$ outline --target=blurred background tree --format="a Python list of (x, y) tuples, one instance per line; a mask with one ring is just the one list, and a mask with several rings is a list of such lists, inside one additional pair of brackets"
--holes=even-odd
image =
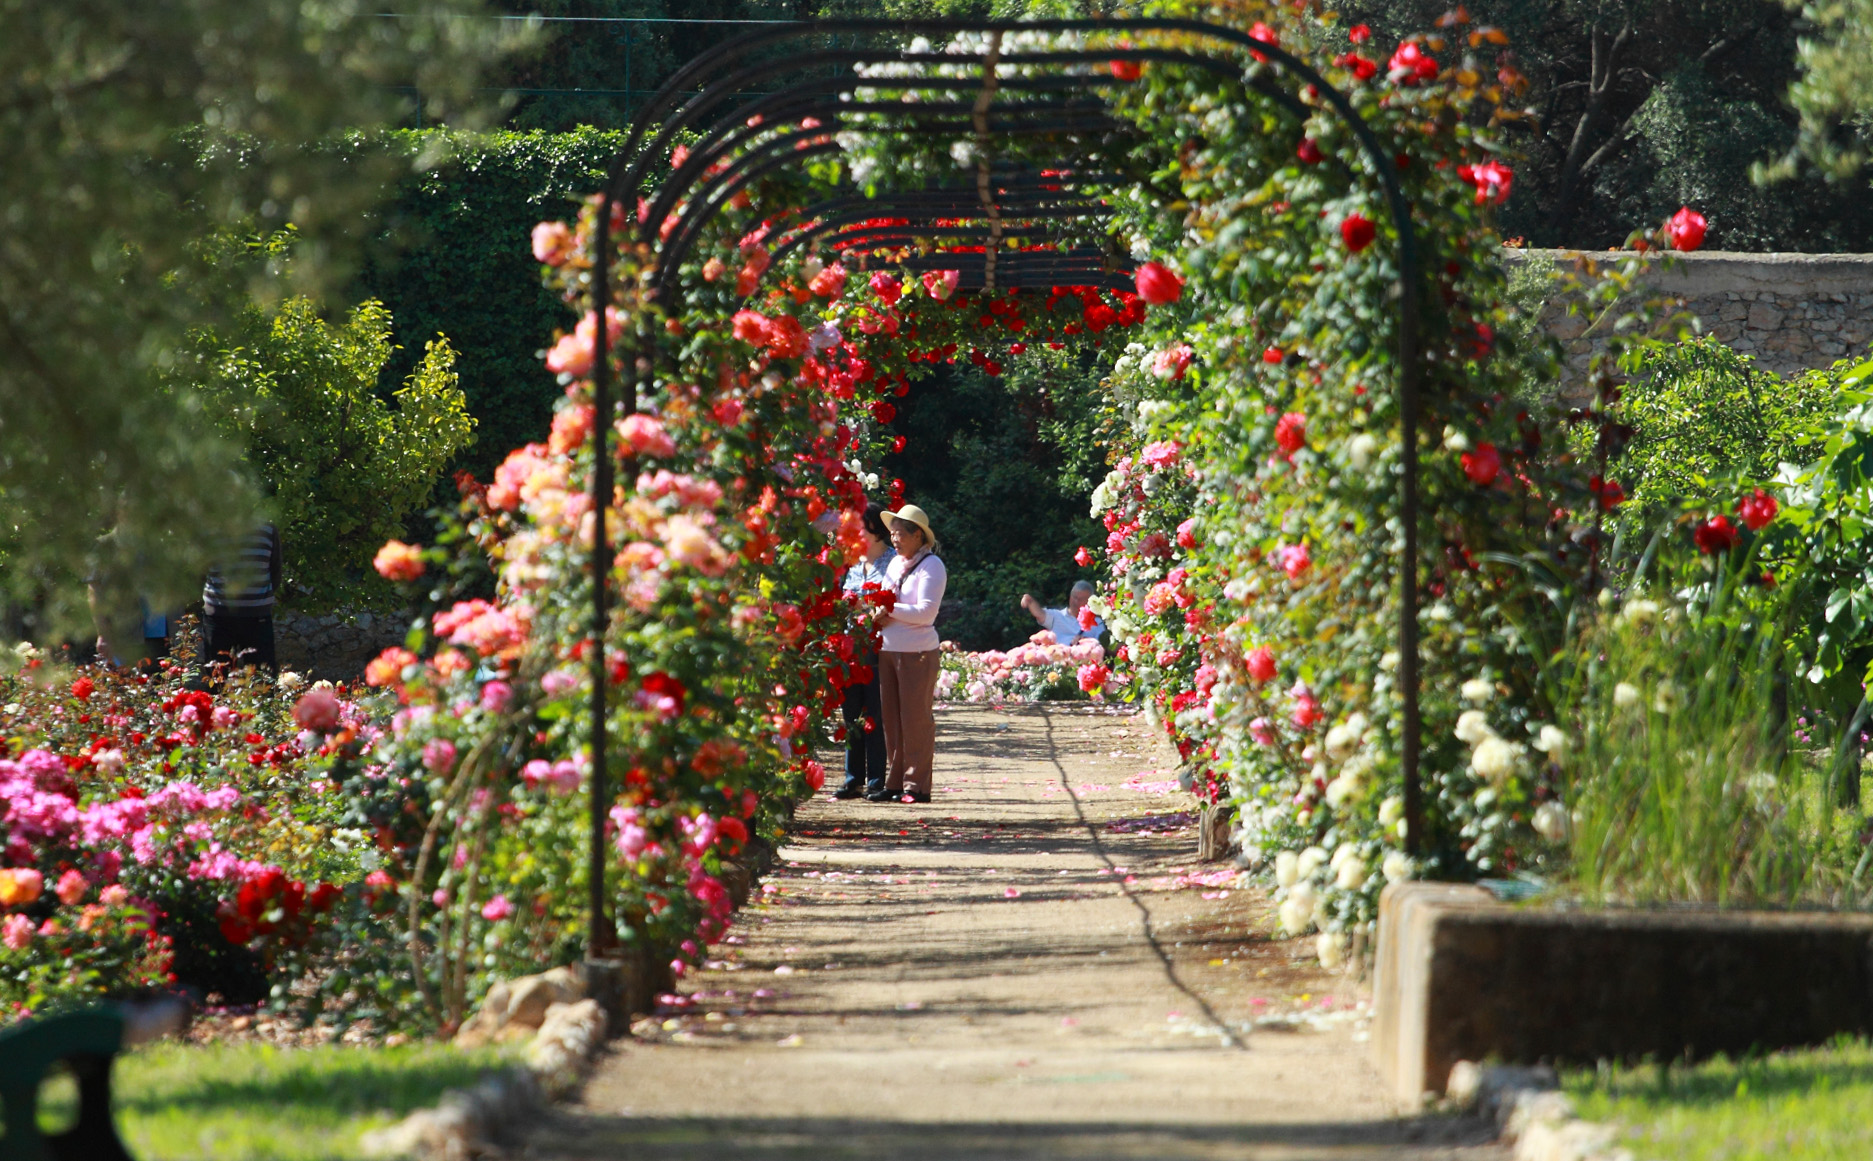
[[(253, 304), (235, 307), (231, 322), (220, 330), (202, 328), (165, 380), (198, 394), (216, 429), (244, 453), (251, 473), (263, 494), (262, 508), (279, 528), (284, 558), (283, 596), (302, 611), (322, 612), (335, 606), (387, 602), (395, 591), (371, 569), (371, 558), (386, 540), (403, 534), (406, 521), (424, 506), (452, 458), (473, 441), (475, 426), (458, 383), (455, 352), (444, 335), (426, 341), (400, 387), (388, 394), (379, 389), (384, 369), (395, 353), (391, 313), (380, 301), (364, 301), (337, 323), (322, 318), (316, 300), (298, 294), (269, 309)], [(235, 263), (264, 258), (290, 269), (292, 235), (284, 233), (246, 247)]]
[[(1508, 45), (1470, 41), (1471, 26), (1450, 28), (1440, 61), (1464, 62), (1508, 85), (1527, 114), (1509, 125), (1509, 140), (1520, 148), (1514, 194), (1499, 216), (1503, 233), (1537, 247), (1601, 248), (1623, 244), (1631, 230), (1653, 226), (1684, 203), (1698, 207), (1710, 220), (1709, 249), (1861, 252), (1873, 249), (1873, 201), (1865, 179), (1846, 180), (1810, 170), (1766, 191), (1751, 182), (1752, 167), (1796, 147), (1802, 119), (1787, 97), (1800, 72), (1801, 18), (1778, 0), (1485, 0), (1469, 9), (1474, 21), (1506, 32)], [(1451, 5), (1445, 0), (1363, 0), (1345, 11), (1346, 23), (1370, 22), (1384, 44), (1430, 27)]]
[[(84, 622), (84, 581), (169, 602), (189, 594), (217, 538), (251, 519), (259, 498), (235, 441), (218, 437), (199, 394), (162, 381), (188, 347), (190, 329), (219, 322), (212, 307), (230, 298), (196, 290), (226, 275), (200, 261), (199, 244), (221, 232), (255, 233), (294, 223), (305, 235), (294, 270), (302, 293), (335, 283), (369, 221), (362, 212), (397, 174), (388, 155), (373, 163), (340, 150), (308, 148), (348, 129), (407, 122), (418, 115), (430, 120), (473, 114), (482, 67), (527, 36), (524, 23), (454, 19), (482, 11), (474, 0), (421, 0), (395, 20), (360, 0), (176, 0), (160, 3), (0, 1), (0, 130), (10, 144), (0, 182), (0, 590), (43, 622), (74, 627)], [(258, 269), (259, 284), (278, 272)]]

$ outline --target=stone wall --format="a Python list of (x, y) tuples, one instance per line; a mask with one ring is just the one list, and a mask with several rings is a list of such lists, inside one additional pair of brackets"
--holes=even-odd
[(402, 643), (409, 626), (408, 615), (364, 612), (336, 612), (316, 617), (282, 610), (275, 615), (276, 656), (281, 671), (295, 671), (315, 680), (355, 681), (360, 678), (367, 663), (386, 647)]
[[(1829, 366), (1838, 359), (1866, 355), (1873, 338), (1873, 255), (1829, 254), (1699, 252), (1677, 256), (1682, 264), (1675, 270), (1655, 270), (1648, 279), (1650, 287), (1682, 297), (1705, 331), (1734, 349), (1753, 356), (1760, 367), (1782, 375)], [(1595, 348), (1593, 341), (1581, 339), (1587, 319), (1567, 314), (1565, 298), (1547, 304), (1541, 317), (1546, 330), (1564, 343), (1570, 380), (1578, 382)], [(1506, 250), (1511, 267), (1535, 257), (1563, 264), (1573, 261), (1581, 252)], [(1586, 253), (1584, 257), (1605, 260), (1606, 253)]]

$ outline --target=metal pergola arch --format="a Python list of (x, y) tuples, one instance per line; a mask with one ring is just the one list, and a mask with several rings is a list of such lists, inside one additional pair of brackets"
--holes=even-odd
[[(787, 165), (841, 151), (836, 139), (853, 114), (884, 114), (900, 120), (892, 131), (994, 138), (1033, 133), (1103, 136), (1131, 131), (1105, 113), (1100, 92), (1122, 82), (1101, 69), (1110, 61), (1188, 65), (1243, 83), (1302, 121), (1311, 115), (1303, 101), (1274, 82), (1277, 72), (1336, 114), (1354, 136), (1368, 172), (1381, 189), (1397, 237), (1402, 554), (1399, 571), (1398, 674), (1402, 702), (1401, 759), (1407, 850), (1416, 853), (1422, 841), (1418, 634), (1418, 444), (1422, 270), (1411, 214), (1392, 159), (1343, 93), (1289, 52), (1233, 28), (1187, 19), (1032, 20), (1028, 21), (832, 20), (759, 28), (730, 39), (678, 69), (640, 111), (598, 198), (590, 303), (599, 318), (612, 302), (613, 208), (637, 209), (652, 165), (669, 156), (679, 134), (700, 130), (703, 137), (645, 201), (634, 239), (654, 255), (646, 293), (668, 310), (680, 290), (676, 273), (710, 221), (741, 189)], [(1047, 223), (1084, 222), (1102, 216), (1095, 197), (1071, 192), (1119, 175), (1046, 174), (978, 165), (977, 184), (831, 199), (796, 212), (797, 225), (773, 231), (785, 253), (805, 245), (905, 247), (936, 237), (980, 239), (982, 250), (900, 262), (911, 268), (963, 269), (967, 288), (1068, 285), (1120, 286), (1125, 272), (1097, 247), (1045, 248), (1066, 238)], [(591, 749), (588, 958), (602, 957), (615, 937), (606, 914), (604, 830), (608, 802), (607, 581), (613, 561), (604, 518), (615, 478), (608, 446), (613, 407), (608, 327), (595, 327), (593, 508)], [(1222, 51), (1114, 44), (1110, 47), (1001, 52), (1004, 39), (1021, 33), (1182, 36), (1221, 44)], [(760, 61), (751, 54), (830, 36), (958, 38), (969, 33), (983, 38), (980, 52), (912, 51), (888, 46), (821, 49)], [(970, 103), (857, 99), (856, 89), (883, 93), (911, 88), (972, 94)], [(641, 316), (633, 342), (637, 368), (655, 367), (659, 331)], [(749, 86), (819, 67), (835, 71), (784, 84), (736, 107)], [(969, 69), (970, 76), (930, 76), (919, 68)], [(1002, 249), (1013, 238), (1045, 239), (1032, 249)], [(1037, 75), (1001, 77), (1003, 66), (1033, 66)], [(621, 399), (626, 413), (636, 410), (636, 383)], [(860, 75), (859, 69), (900, 66), (895, 74)], [(679, 216), (666, 238), (662, 229), (672, 211)]]

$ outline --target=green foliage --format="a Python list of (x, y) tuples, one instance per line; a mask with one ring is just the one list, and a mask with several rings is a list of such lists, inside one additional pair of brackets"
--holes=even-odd
[(394, 350), (384, 370), (389, 382), (401, 382), (414, 372), (427, 338), (444, 333), (460, 357), (460, 385), (477, 425), (478, 442), (454, 463), (485, 480), (510, 448), (543, 438), (559, 388), (541, 366), (538, 352), (552, 343), (554, 328), (563, 321), (564, 305), (538, 281), (528, 235), (537, 221), (567, 216), (575, 198), (594, 189), (622, 142), (623, 134), (586, 128), (559, 134), (540, 132), (457, 133), (444, 130), (400, 131), (357, 143), (357, 156), (389, 155), (407, 168), (418, 158), (432, 158), (433, 164), (399, 183), (381, 211), (380, 242), (356, 284), (358, 297), (380, 299), (395, 317)]
[(1566, 1074), (1562, 1083), (1584, 1119), (1617, 1123), (1621, 1128), (1619, 1144), (1643, 1156), (1670, 1157), (1677, 1161), (1731, 1161), (1736, 1158), (1776, 1158), (1780, 1161), (1834, 1161), (1873, 1154), (1873, 1130), (1864, 1113), (1873, 1097), (1873, 1047), (1864, 1039), (1841, 1038), (1827, 1046), (1733, 1059), (1721, 1057), (1693, 1064), (1680, 1061), (1603, 1065)]
[(365, 302), (337, 326), (320, 318), (313, 300), (295, 296), (270, 315), (252, 309), (233, 334), (200, 336), (199, 390), (218, 427), (245, 447), (250, 465), (270, 496), (267, 505), (280, 530), (289, 595), (308, 608), (322, 609), (347, 600), (391, 595), (369, 567), (372, 556), (425, 501), (448, 460), (473, 439), (474, 425), (456, 381), (455, 354), (445, 337), (430, 341), (403, 386), (387, 399), (378, 392), (380, 373), (393, 354), (391, 312), (379, 302)]
[(1789, 98), (1801, 115), (1802, 125), (1797, 150), (1775, 168), (1784, 174), (1793, 170), (1797, 153), (1812, 159), (1837, 178), (1851, 175), (1863, 164), (1869, 139), (1873, 139), (1873, 0), (1822, 0), (1798, 4), (1790, 0), (1790, 7), (1799, 7), (1804, 20), (1815, 33), (1799, 43), (1802, 76), (1790, 89)]
[(1642, 545), (1646, 531), (1683, 510), (1727, 510), (1745, 485), (1776, 478), (1781, 464), (1804, 465), (1820, 453), (1810, 442), (1838, 409), (1839, 372), (1810, 371), (1785, 378), (1757, 369), (1752, 358), (1738, 353), (1712, 337), (1703, 337), (1652, 349), (1642, 356), (1636, 377), (1625, 387), (1620, 416), (1634, 434), (1610, 475), (1624, 484), (1631, 499), (1618, 510), (1618, 524), (1630, 543)]
[(1104, 445), (1097, 430), (1102, 403), (1095, 366), (1074, 353), (1031, 349), (996, 379), (973, 367), (944, 368), (918, 384), (901, 404), (894, 427), (906, 436), (906, 451), (886, 459), (886, 469), (904, 478), (906, 499), (926, 508), (939, 535), (950, 577), (944, 603), (958, 610), (944, 621), (943, 635), (970, 650), (1006, 648), (1027, 639), (1038, 627), (1018, 602), (1029, 591), (1047, 605), (1064, 605), (1071, 583), (1088, 575), (1071, 560), (1079, 545), (1099, 545), (1105, 533), (1088, 513), (1088, 498), (1104, 471)]
[(478, 11), (474, 0), (427, 0), (394, 22), (355, 0), (187, 0), (163, 5), (7, 0), (0, 7), (0, 129), (11, 146), (0, 179), (0, 404), (0, 481), (8, 513), (0, 538), (7, 561), (0, 587), (70, 625), (82, 617), (84, 578), (136, 576), (140, 589), (159, 599), (185, 596), (217, 537), (249, 519), (254, 496), (239, 478), (239, 448), (213, 437), (192, 394), (163, 390), (159, 374), (185, 350), (189, 329), (215, 320), (187, 284), (205, 276), (192, 261), (192, 247), (214, 233), (299, 225), (311, 240), (299, 275), (310, 285), (342, 268), (340, 257), (393, 167), (305, 147), (339, 130), (402, 121), (412, 110), (409, 91), (422, 92), (427, 116), (444, 116), (474, 99), (477, 73), (512, 34), (487, 22), (446, 18)]
[[(1801, 769), (1788, 746), (1786, 715), (1777, 709), (1789, 679), (1779, 626), (1737, 606), (1737, 572), (1726, 569), (1684, 606), (1632, 596), (1617, 615), (1595, 619), (1569, 650), (1546, 665), (1556, 701), (1573, 717), (1569, 729), (1544, 741), (1558, 771), (1567, 811), (1544, 820), (1549, 831), (1569, 829), (1570, 880), (1593, 901), (1788, 905), (1837, 885), (1800, 794)], [(1752, 567), (1747, 556), (1733, 564), (1738, 571)]]

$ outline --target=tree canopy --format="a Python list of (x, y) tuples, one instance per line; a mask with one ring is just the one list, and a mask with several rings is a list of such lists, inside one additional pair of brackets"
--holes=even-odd
[(225, 274), (201, 259), (200, 246), (215, 234), (298, 226), (306, 240), (295, 270), (307, 287), (329, 282), (392, 170), (343, 150), (308, 148), (345, 130), (401, 122), (418, 113), (429, 119), (471, 113), (480, 68), (525, 32), (517, 25), (454, 18), (480, 12), (476, 0), (427, 0), (394, 19), (361, 0), (186, 0), (154, 5), (82, 0), (59, 4), (0, 0), (0, 128), (12, 146), (0, 176), (0, 487), (7, 518), (0, 527), (0, 587), (57, 617), (75, 614), (84, 579), (135, 586), (155, 598), (179, 597), (194, 581), (215, 537), (249, 518), (257, 497), (242, 468), (239, 448), (204, 421), (202, 398), (165, 380), (197, 326), (213, 322), (228, 296), (205, 291)]

